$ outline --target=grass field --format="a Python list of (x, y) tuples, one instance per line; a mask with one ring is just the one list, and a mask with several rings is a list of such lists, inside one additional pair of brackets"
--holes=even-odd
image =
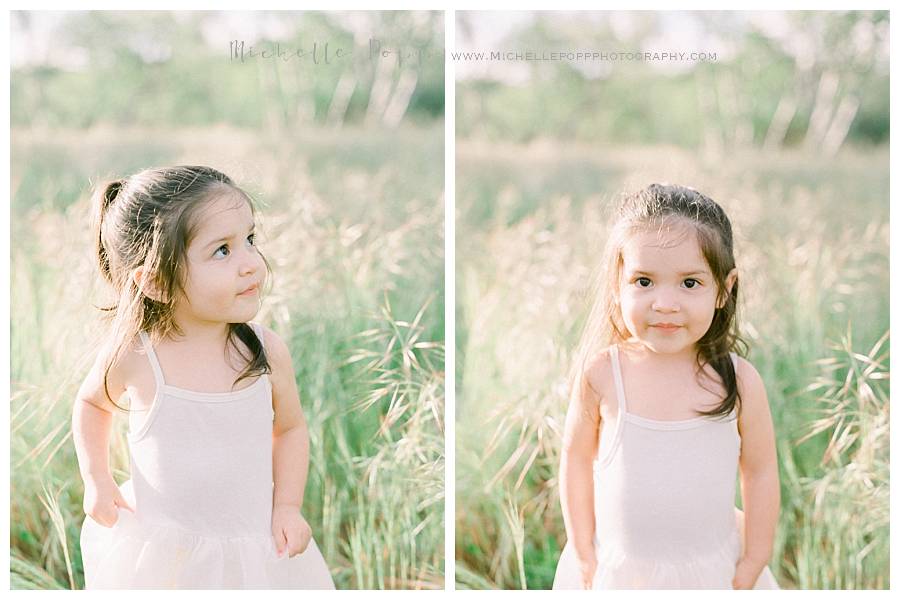
[(782, 588), (821, 589), (889, 589), (889, 456), (888, 149), (846, 150), (830, 161), (797, 153), (736, 152), (720, 157), (705, 157), (673, 147), (608, 148), (544, 141), (522, 146), (462, 140), (457, 143), (457, 362), (456, 569), (459, 588), (549, 588), (565, 537), (558, 497), (557, 475), (569, 361), (589, 305), (589, 285), (604, 245), (609, 203), (624, 190), (635, 190), (655, 181), (685, 184), (698, 189), (723, 204), (734, 225), (741, 282), (739, 319), (751, 349), (749, 358), (764, 378), (776, 429), (782, 491), (782, 506), (771, 567)]
[[(164, 164), (208, 164), (225, 172), (262, 204), (260, 245), (273, 265), (274, 288), (257, 319), (271, 326), (289, 342), (311, 438), (310, 472), (303, 509), (339, 588), (443, 588), (444, 327), (443, 284), (443, 125), (387, 131), (346, 129), (339, 132), (312, 129), (275, 135), (226, 128), (170, 131), (131, 130), (12, 131), (11, 369), (11, 584), (13, 588), (79, 588), (84, 585), (79, 546), (83, 491), (70, 434), (70, 414), (76, 390), (93, 359), (99, 339), (99, 306), (107, 300), (91, 262), (88, 225), (89, 181)], [(126, 419), (118, 417), (111, 452), (116, 481), (128, 479), (128, 458), (124, 435)]]

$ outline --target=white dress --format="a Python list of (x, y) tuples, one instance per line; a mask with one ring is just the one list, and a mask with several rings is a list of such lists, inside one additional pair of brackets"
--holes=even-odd
[[(265, 374), (245, 389), (224, 393), (201, 393), (167, 385), (148, 337), (140, 333), (158, 386), (152, 405), (139, 426), (132, 412), (128, 437), (132, 478), (119, 487), (135, 512), (118, 508), (118, 520), (112, 528), (103, 527), (87, 516), (80, 532), (86, 589), (335, 589), (329, 570), (314, 540), (301, 555), (278, 557), (271, 529), (273, 490), (272, 430), (274, 415), (269, 378)], [(257, 335), (263, 340), (262, 331), (254, 324)]]
[[(601, 435), (597, 461), (594, 465), (594, 485), (596, 536), (594, 542), (598, 564), (591, 589), (729, 589), (742, 551), (742, 538), (734, 502), (741, 441), (734, 410), (726, 420), (704, 417), (675, 421), (652, 420), (627, 412), (617, 347), (611, 345), (610, 352), (619, 411), (614, 428), (604, 427), (609, 434)], [(558, 563), (553, 589), (581, 589), (581, 580), (574, 548), (567, 542)], [(779, 589), (767, 565), (757, 579), (754, 589)]]

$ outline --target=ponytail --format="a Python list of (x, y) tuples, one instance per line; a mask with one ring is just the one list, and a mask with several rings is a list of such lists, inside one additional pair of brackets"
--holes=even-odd
[[(110, 368), (124, 356), (141, 331), (146, 331), (154, 340), (174, 334), (181, 334), (174, 317), (174, 294), (183, 284), (182, 277), (190, 235), (198, 211), (215, 193), (238, 193), (254, 211), (252, 200), (223, 173), (206, 166), (174, 166), (146, 169), (124, 178), (98, 183), (91, 201), (93, 248), (100, 275), (114, 290), (114, 304), (100, 308), (112, 321), (104, 367), (104, 388), (107, 384)], [(237, 341), (242, 341), (249, 351), (248, 364), (235, 381), (268, 372), (269, 366), (263, 350), (251, 328), (245, 324), (231, 322), (227, 341), (242, 353)], [(159, 300), (154, 300), (136, 285), (131, 274), (142, 265), (161, 295)]]
[(104, 186), (96, 193), (93, 201), (94, 211), (94, 231), (95, 249), (100, 273), (108, 282), (112, 283), (112, 276), (109, 257), (103, 242), (103, 224), (104, 218), (111, 205), (115, 200), (119, 192), (124, 185), (126, 180), (120, 179), (108, 183)]

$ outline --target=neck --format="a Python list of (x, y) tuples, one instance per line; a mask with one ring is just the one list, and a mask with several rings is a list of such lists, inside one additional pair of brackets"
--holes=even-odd
[(229, 327), (228, 323), (201, 320), (186, 318), (180, 318), (176, 315), (176, 323), (182, 334), (173, 340), (178, 343), (190, 340), (191, 344), (196, 344), (205, 346), (224, 347), (227, 338)]
[(651, 360), (658, 365), (663, 366), (674, 366), (689, 363), (693, 364), (696, 361), (697, 351), (695, 346), (691, 346), (679, 352), (671, 353), (656, 352), (636, 339), (633, 338), (626, 341), (626, 345), (638, 355)]

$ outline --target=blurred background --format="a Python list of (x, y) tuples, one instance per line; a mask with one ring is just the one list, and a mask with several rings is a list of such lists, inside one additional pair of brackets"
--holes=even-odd
[[(94, 358), (102, 330), (99, 307), (109, 300), (91, 258), (88, 200), (93, 184), (149, 167), (170, 164), (205, 164), (224, 172), (260, 203), (260, 247), (273, 264), (274, 288), (257, 319), (275, 329), (290, 345), (311, 438), (310, 471), (303, 510), (339, 588), (443, 588), (443, 411), (444, 395), (443, 218), (443, 14), (439, 12), (206, 12), (11, 12), (11, 221), (11, 587), (16, 588), (79, 588), (84, 586), (79, 543), (83, 489), (71, 440), (70, 415), (76, 391)], [(125, 418), (118, 418), (111, 449), (112, 472), (119, 483), (129, 477)], [(260, 56), (259, 51), (277, 52), (275, 44), (295, 55), (289, 60)], [(229, 53), (244, 42), (244, 60)]]
[[(751, 360), (765, 380), (777, 435), (782, 504), (771, 568), (783, 589), (889, 589), (889, 362), (888, 247), (889, 29), (887, 12), (806, 12), (693, 12), (515, 13), (457, 12), (456, 69), (457, 460), (456, 575), (460, 588), (550, 588), (565, 536), (557, 481), (569, 362), (590, 304), (589, 287), (603, 248), (612, 201), (656, 181), (692, 186), (721, 203), (734, 224), (741, 283), (739, 318)], [(703, 60), (515, 60), (515, 53), (590, 52), (704, 53)], [(492, 50), (514, 58), (486, 60)]]

